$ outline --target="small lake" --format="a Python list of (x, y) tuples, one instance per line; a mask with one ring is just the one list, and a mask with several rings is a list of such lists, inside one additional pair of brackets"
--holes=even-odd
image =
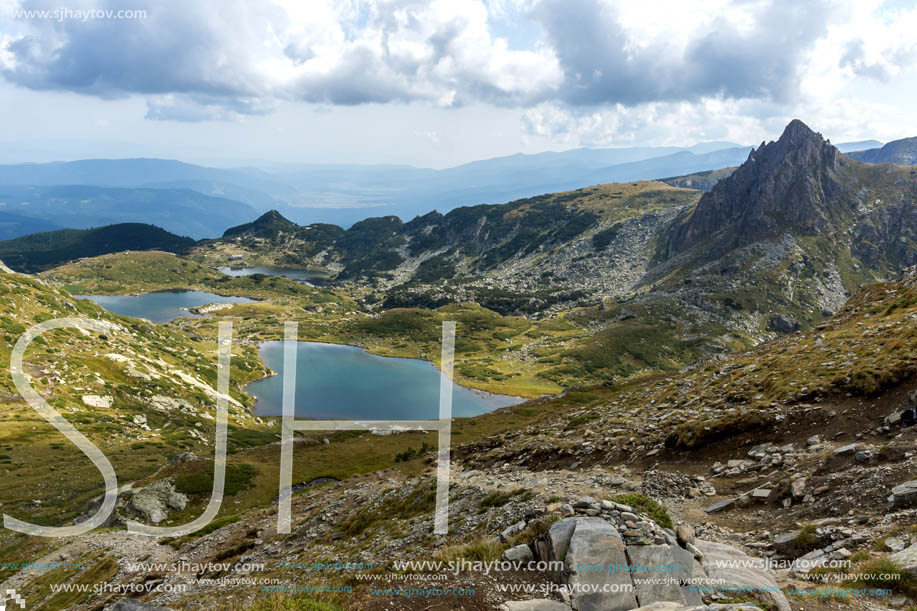
[(105, 309), (115, 314), (145, 319), (155, 323), (164, 323), (179, 317), (194, 317), (195, 315), (181, 308), (188, 308), (217, 303), (229, 303), (236, 304), (253, 302), (254, 300), (243, 297), (223, 296), (213, 293), (198, 291), (158, 291), (136, 295), (122, 295), (106, 296), (84, 295), (78, 297), (92, 300)]
[[(383, 357), (371, 354), (358, 347), (298, 341), (296, 381), (296, 417), (312, 419), (394, 420), (414, 420), (437, 419), (439, 415), (440, 371), (430, 362), (413, 359)], [(244, 390), (258, 399), (254, 412), (264, 416), (282, 416), (283, 352), (284, 341), (263, 343), (260, 354), (267, 367), (281, 374), (250, 383)], [(518, 404), (526, 399), (512, 396), (489, 394), (453, 384), (453, 417), (468, 417), (483, 414), (498, 408)]]
[(237, 277), (261, 274), (271, 276), (282, 276), (294, 280), (308, 283), (313, 280), (326, 278), (325, 273), (303, 269), (286, 268), (271, 266), (255, 266), (235, 269), (228, 267), (220, 267), (216, 269), (226, 275)]

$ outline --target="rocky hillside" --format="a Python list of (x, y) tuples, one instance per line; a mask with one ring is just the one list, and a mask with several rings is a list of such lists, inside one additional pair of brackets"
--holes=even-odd
[[(85, 560), (87, 568), (45, 576), (36, 568), (21, 571), (2, 583), (54, 608), (65, 601), (46, 586), (48, 578), (67, 583), (168, 584), (186, 589), (144, 594), (129, 602), (175, 609), (219, 608), (420, 611), (434, 604), (471, 610), (637, 609), (715, 609), (824, 611), (840, 608), (860, 611), (907, 607), (917, 601), (917, 469), (915, 407), (917, 290), (912, 279), (866, 287), (826, 323), (727, 360), (614, 388), (595, 385), (467, 421), (456, 420), (450, 492), (450, 533), (432, 536), (434, 450), (423, 433), (337, 436), (323, 443), (306, 440), (295, 450), (315, 463), (324, 455), (351, 456), (360, 443), (379, 449), (410, 446), (393, 467), (334, 480), (315, 473), (334, 473), (341, 460), (326, 462), (294, 491), (291, 534), (276, 533), (276, 484), (256, 488), (263, 500), (252, 509), (228, 514), (201, 534), (151, 544), (115, 531), (65, 541), (43, 561)], [(108, 590), (70, 599), (70, 609), (132, 608)], [(278, 456), (276, 447), (240, 451), (242, 458), (266, 470)], [(666, 567), (668, 581), (623, 570), (624, 566)], [(168, 475), (201, 468), (199, 458), (187, 457), (171, 466)], [(453, 563), (416, 569), (395, 566), (405, 560)], [(278, 580), (281, 592), (251, 587), (252, 579)], [(499, 561), (517, 564), (486, 571), (465, 563)], [(404, 596), (402, 588), (439, 591), (432, 603), (427, 595)], [(149, 569), (193, 562), (200, 570)], [(313, 568), (332, 559), (347, 564), (333, 570)], [(153, 491), (170, 481), (163, 477), (145, 486)], [(628, 589), (590, 590), (603, 584), (625, 585)], [(193, 502), (207, 491), (189, 492)]]
[(871, 149), (849, 153), (849, 156), (859, 161), (869, 163), (888, 163), (900, 165), (917, 165), (917, 137), (912, 137), (890, 142), (880, 148)]
[[(208, 451), (214, 440), (216, 365), (215, 346), (216, 324), (193, 340), (169, 327), (112, 315), (90, 301), (73, 298), (68, 292), (0, 266), (0, 364), (0, 420), (2, 424), (3, 467), (17, 485), (3, 488), (1, 502), (7, 513), (37, 517), (50, 523), (62, 524), (84, 510), (90, 498), (99, 493), (98, 473), (74, 445), (66, 441), (25, 402), (13, 383), (9, 367), (12, 348), (27, 329), (46, 320), (61, 318), (85, 318), (100, 321), (109, 330), (97, 334), (75, 329), (49, 331), (35, 339), (25, 354), (22, 369), (35, 390), (91, 440), (106, 450), (123, 485), (147, 476), (165, 465), (168, 458), (184, 451)], [(249, 411), (251, 399), (233, 388), (230, 403), (230, 429), (248, 432), (235, 438), (230, 447), (274, 440), (273, 433)], [(232, 378), (239, 383), (265, 372), (256, 355), (235, 351)]]
[(208, 264), (225, 264), (230, 254), (241, 253), (250, 262), (319, 267), (334, 272), (338, 281), (361, 284), (388, 295), (384, 307), (411, 305), (440, 305), (453, 301), (477, 301), (504, 312), (537, 312), (559, 303), (574, 303), (583, 296), (628, 294), (648, 268), (654, 238), (677, 214), (695, 204), (701, 193), (656, 182), (601, 185), (569, 192), (550, 194), (502, 204), (458, 208), (444, 215), (434, 211), (405, 223), (394, 217), (366, 219), (345, 230), (327, 224), (294, 228), (274, 212), (243, 228), (230, 230), (221, 240), (203, 243), (191, 255)]

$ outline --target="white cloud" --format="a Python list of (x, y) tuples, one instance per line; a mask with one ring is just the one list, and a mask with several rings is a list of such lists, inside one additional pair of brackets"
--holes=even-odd
[[(887, 136), (895, 129), (916, 129), (908, 103), (917, 93), (913, 76), (917, 61), (917, 7), (890, 8), (879, 0), (655, 0), (651, 3), (614, 0), (256, 0), (242, 3), (219, 0), (163, 0), (149, 7), (147, 19), (71, 21), (8, 19), (0, 23), (0, 74), (9, 82), (38, 91), (66, 91), (106, 99), (143, 97), (149, 119), (187, 122), (232, 121), (270, 113), (284, 104), (305, 102), (334, 108), (340, 106), (422, 103), (439, 109), (486, 105), (518, 109), (525, 135), (561, 146), (682, 143), (694, 140), (728, 139), (743, 142), (774, 136), (789, 118), (798, 117), (840, 137)], [(59, 0), (0, 0), (0, 10), (60, 9)], [(136, 3), (118, 0), (70, 0), (69, 8), (136, 9)], [(505, 34), (514, 23), (525, 23), (524, 34), (512, 41)], [(448, 129), (421, 129), (446, 141)]]

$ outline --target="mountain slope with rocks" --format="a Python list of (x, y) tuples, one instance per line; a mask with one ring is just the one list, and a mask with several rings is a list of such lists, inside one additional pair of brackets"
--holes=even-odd
[[(435, 599), (458, 609), (625, 609), (769, 609), (823, 611), (843, 605), (852, 611), (904, 608), (917, 601), (917, 451), (914, 330), (917, 326), (917, 289), (913, 275), (904, 281), (867, 286), (820, 328), (770, 342), (730, 360), (636, 382), (619, 389), (596, 386), (510, 408), (486, 417), (480, 423), (516, 413), (539, 414), (535, 422), (453, 445), (449, 535), (432, 536), (435, 461), (429, 447), (413, 459), (416, 471), (387, 470), (301, 488), (293, 497), (293, 528), (289, 536), (276, 533), (276, 499), (217, 525), (211, 532), (153, 545), (117, 533), (93, 534), (66, 543), (46, 559), (121, 557), (123, 563), (108, 573), (110, 583), (143, 583), (155, 579), (188, 590), (143, 596), (138, 602), (173, 608), (228, 608), (403, 609), (419, 611), (432, 603), (423, 595), (406, 599), (373, 591), (409, 585), (387, 575), (404, 575), (411, 588), (474, 589), (473, 595)], [(522, 563), (503, 570), (396, 570), (395, 560)], [(224, 563), (214, 570), (152, 573), (132, 566), (144, 561), (179, 562)], [(35, 570), (22, 572), (3, 584), (38, 596), (42, 578)], [(244, 585), (242, 579), (277, 579), (299, 593), (269, 594)], [(617, 566), (667, 566), (669, 581), (653, 581), (658, 575), (596, 570)], [(112, 608), (119, 596), (106, 593), (86, 597), (74, 609)], [(332, 558), (352, 563), (352, 570), (300, 570)], [(850, 588), (888, 588), (888, 594), (846, 597), (838, 593)], [(349, 588), (339, 593), (308, 593), (310, 585)], [(591, 592), (587, 586), (609, 583), (632, 588)], [(860, 583), (856, 575), (899, 575)], [(64, 580), (92, 579), (78, 571)]]

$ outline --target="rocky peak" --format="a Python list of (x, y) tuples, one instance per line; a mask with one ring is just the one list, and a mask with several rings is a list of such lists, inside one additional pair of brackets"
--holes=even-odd
[(224, 233), (224, 237), (229, 237), (241, 235), (245, 235), (261, 237), (271, 237), (283, 232), (292, 232), (298, 229), (299, 226), (285, 218), (276, 210), (272, 210), (265, 213), (257, 219), (255, 221), (227, 229)]
[(746, 162), (702, 197), (695, 209), (674, 228), (667, 244), (667, 255), (673, 255), (706, 242), (711, 252), (720, 253), (731, 248), (783, 233), (821, 233), (830, 227), (839, 195), (843, 191), (841, 174), (846, 166), (854, 163), (801, 121), (795, 120), (788, 124), (780, 138), (775, 142), (765, 143), (750, 153)]

